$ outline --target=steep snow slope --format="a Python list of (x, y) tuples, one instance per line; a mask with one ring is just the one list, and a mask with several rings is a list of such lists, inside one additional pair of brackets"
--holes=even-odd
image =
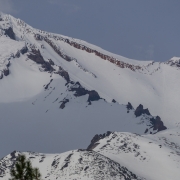
[[(155, 133), (163, 128), (162, 124), (155, 120), (157, 118), (146, 114), (139, 114), (136, 118), (135, 114), (136, 110), (129, 106), (121, 105), (117, 103), (108, 103), (101, 99), (97, 101), (91, 101), (91, 106), (88, 101), (89, 96), (88, 94), (83, 96), (77, 97), (73, 94), (76, 93), (71, 91), (65, 85), (66, 81), (57, 74), (53, 74), (50, 78), (54, 79), (46, 90), (45, 88), (48, 83), (44, 85), (43, 91), (34, 97), (29, 99), (29, 100), (11, 103), (0, 103), (1, 116), (0, 119), (1, 124), (0, 129), (0, 137), (5, 137), (0, 141), (1, 155), (6, 155), (8, 150), (10, 152), (15, 149), (26, 151), (30, 149), (33, 151), (46, 152), (51, 152), (55, 153), (77, 148), (85, 148), (93, 135), (98, 133), (102, 133), (108, 130), (113, 131), (125, 131), (142, 134), (147, 133)], [(14, 94), (12, 96), (17, 96), (19, 92), (7, 90), (12, 91), (9, 95)], [(65, 103), (65, 108), (62, 107), (66, 100), (70, 102)], [(30, 92), (32, 87), (27, 86), (31, 89), (26, 89)], [(17, 81), (15, 85), (19, 85)], [(24, 89), (19, 93), (23, 93)], [(5, 78), (1, 80), (4, 82)]]
[[(114, 99), (121, 104), (127, 104), (127, 102), (131, 102), (133, 106), (137, 107), (140, 103), (149, 108), (153, 115), (159, 115), (164, 120), (168, 127), (174, 127), (178, 120), (176, 117), (179, 115), (179, 102), (178, 104), (179, 95), (178, 90), (180, 85), (179, 76), (180, 72), (177, 67), (177, 63), (173, 66), (169, 63), (162, 63), (146, 61), (138, 61), (125, 58), (108, 52), (100, 48), (83, 41), (55, 34), (49, 33), (39, 30), (33, 28), (22, 21), (11, 16), (2, 14), (1, 28), (2, 30), (1, 34), (9, 35), (12, 39), (13, 31), (18, 44), (19, 43), (26, 42), (29, 52), (33, 49), (39, 49), (45, 61), (52, 59), (57, 66), (61, 66), (69, 73), (71, 80), (80, 82), (85, 87), (90, 90), (96, 90), (100, 96), (110, 102)], [(4, 97), (5, 93), (1, 93), (1, 97)], [(17, 101), (20, 99), (17, 96)], [(4, 103), (4, 100), (0, 101)], [(10, 78), (15, 79), (11, 76)], [(41, 87), (39, 83), (39, 87)]]
[(180, 170), (179, 172), (180, 164), (180, 145), (179, 138), (180, 134), (179, 132), (179, 128), (163, 131), (154, 135), (148, 135), (140, 136), (136, 134), (126, 133), (122, 133), (114, 132), (100, 140), (95, 142), (91, 149), (103, 155), (108, 157), (116, 162), (120, 163), (131, 171), (140, 176), (144, 177), (149, 180), (149, 179), (154, 180), (160, 179), (167, 180), (171, 179), (178, 180), (180, 176)]

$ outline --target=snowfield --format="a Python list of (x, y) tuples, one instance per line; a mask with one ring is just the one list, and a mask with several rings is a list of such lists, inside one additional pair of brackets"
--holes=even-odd
[[(21, 20), (0, 12), (0, 127), (1, 147), (0, 156), (5, 158), (0, 160), (0, 179), (9, 179), (9, 169), (14, 165), (16, 158), (22, 152), (16, 152), (6, 155), (16, 149), (25, 153), (32, 161), (35, 166), (39, 167), (44, 179), (117, 179), (178, 180), (180, 176), (179, 166), (180, 144), (179, 137), (180, 95), (179, 91), (180, 85), (180, 58), (175, 57), (164, 63), (149, 61), (141, 61), (129, 59), (109, 52), (87, 42), (57, 34), (47, 32), (33, 28)], [(106, 136), (98, 135), (91, 141), (91, 148), (86, 150), (94, 134), (101, 134), (108, 131), (113, 132)], [(28, 152), (30, 150), (36, 152), (44, 152), (44, 154)], [(81, 150), (68, 151), (80, 148)], [(49, 152), (57, 154), (46, 154)]]

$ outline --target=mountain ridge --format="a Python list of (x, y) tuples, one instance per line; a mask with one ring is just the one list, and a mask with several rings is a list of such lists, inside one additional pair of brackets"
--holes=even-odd
[[(180, 61), (177, 56), (164, 63), (149, 61), (139, 61), (126, 58), (109, 52), (87, 42), (65, 36), (34, 29), (23, 21), (6, 14), (0, 13), (0, 99), (1, 120), (0, 136), (4, 137), (0, 145), (2, 149), (0, 156), (3, 156), (14, 149), (18, 149), (30, 158), (35, 160), (37, 166), (48, 155), (44, 153), (38, 162), (39, 153), (26, 153), (30, 149), (35, 152), (62, 152), (72, 149), (81, 149), (50, 156), (59, 156), (58, 160), (47, 161), (44, 165), (50, 171), (49, 166), (56, 167), (53, 172), (49, 174), (43, 171), (43, 178), (69, 178), (72, 174), (72, 178), (101, 179), (157, 179), (178, 179), (179, 173), (179, 123), (179, 89), (180, 85), (179, 76)], [(8, 163), (14, 163), (18, 154), (14, 152), (2, 159), (0, 167), (0, 176), (7, 178), (9, 172)], [(164, 161), (162, 168), (157, 165)], [(91, 169), (89, 175), (86, 168)], [(174, 168), (167, 171), (170, 166)], [(83, 163), (79, 157), (83, 157)], [(78, 174), (75, 168), (78, 167)]]

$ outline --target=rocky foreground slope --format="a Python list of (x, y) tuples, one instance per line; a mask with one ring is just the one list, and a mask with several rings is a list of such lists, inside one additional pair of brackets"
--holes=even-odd
[(14, 165), (19, 154), (25, 154), (32, 162), (33, 166), (39, 168), (42, 174), (42, 178), (50, 180), (53, 179), (97, 179), (128, 180), (137, 179), (158, 180), (156, 179), (170, 180), (168, 179), (178, 180), (180, 175), (179, 169), (180, 167), (180, 157), (179, 128), (172, 130), (168, 130), (152, 135), (145, 135), (141, 136), (137, 134), (114, 132), (108, 132), (104, 134), (94, 136), (90, 144), (87, 149), (82, 149), (70, 151), (60, 154), (48, 154), (29, 152), (19, 152), (15, 151), (0, 160), (0, 179), (5, 180), (9, 178), (9, 171)]
[[(93, 151), (80, 150), (76, 150), (60, 154), (43, 154), (27, 152), (23, 154), (30, 158), (33, 163), (33, 165), (39, 167), (44, 179), (73, 179), (71, 180), (80, 179), (94, 180), (113, 179), (120, 179), (124, 180), (137, 179), (143, 179), (138, 177), (127, 169), (114, 161), (100, 154)], [(9, 169), (13, 166), (18, 155), (23, 153), (17, 152), (13, 152), (1, 160), (0, 163), (2, 164), (0, 167), (0, 179), (8, 179), (9, 175)]]

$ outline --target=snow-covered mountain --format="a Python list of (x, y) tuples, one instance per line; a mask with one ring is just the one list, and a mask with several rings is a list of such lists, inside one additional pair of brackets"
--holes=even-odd
[[(78, 150), (54, 155), (25, 153), (28, 157), (35, 156), (36, 165), (42, 168), (46, 168), (47, 172), (43, 171), (43, 176), (63, 178), (69, 178), (70, 174), (77, 172), (75, 166), (79, 169), (78, 176), (73, 175), (71, 179), (88, 176), (87, 179), (121, 179), (126, 177), (130, 179), (156, 179), (171, 178), (177, 179), (179, 166), (173, 158), (178, 156), (178, 135), (180, 99), (179, 89), (180, 85), (179, 77), (180, 73), (180, 58), (175, 57), (164, 63), (148, 61), (139, 61), (130, 59), (111, 53), (84, 41), (35, 29), (21, 20), (0, 12), (0, 123), (0, 137), (4, 137), (0, 143), (1, 150), (0, 156), (4, 156), (14, 149), (25, 151), (48, 152), (55, 153), (80, 148), (85, 149), (93, 136), (108, 131), (114, 132), (107, 135), (95, 136), (87, 150)], [(14, 153), (1, 160), (0, 175), (4, 179), (7, 167), (11, 167), (18, 153)], [(163, 176), (150, 171), (156, 171), (162, 158), (167, 165), (161, 168), (158, 172), (166, 171)], [(46, 163), (38, 164), (40, 156), (48, 157)], [(58, 157), (58, 166), (52, 170), (51, 164)], [(165, 170), (171, 166), (174, 176), (167, 175), (169, 171)], [(66, 161), (70, 170), (62, 169)], [(100, 173), (98, 162), (102, 162), (102, 174)], [(80, 157), (87, 158), (83, 163), (79, 162)], [(138, 166), (138, 168), (132, 168), (131, 163)], [(91, 169), (85, 174), (87, 165)], [(134, 143), (138, 148), (133, 151)], [(123, 132), (129, 133), (117, 133), (113, 131)], [(171, 130), (173, 135), (171, 140)], [(157, 150), (161, 146), (165, 147)]]

